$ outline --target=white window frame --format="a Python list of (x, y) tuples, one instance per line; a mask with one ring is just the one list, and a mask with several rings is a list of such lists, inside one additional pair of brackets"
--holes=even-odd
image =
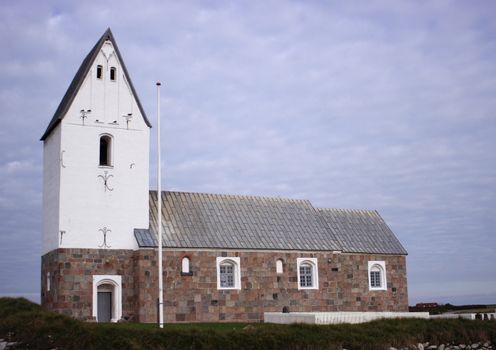
[[(241, 284), (240, 261), (240, 257), (216, 257), (217, 283), (217, 290), (241, 290)], [(220, 266), (225, 263), (229, 263), (229, 264), (233, 265), (234, 279), (234, 287), (221, 287), (220, 270)]]
[(276, 260), (276, 273), (278, 274), (282, 274), (284, 271), (284, 267), (283, 260), (279, 258), (279, 259)]
[(115, 322), (119, 321), (122, 317), (122, 275), (93, 275), (93, 284), (92, 313), (93, 317), (98, 318), (98, 287), (104, 284), (113, 285), (112, 302), (112, 313), (111, 322)]
[[(385, 261), (368, 261), (368, 272), (369, 290), (379, 291), (380, 290), (387, 290), (387, 289), (386, 266)], [(380, 272), (380, 278), (381, 286), (379, 287), (372, 286), (371, 275), (371, 271), (374, 269), (378, 269)]]
[(190, 272), (190, 261), (189, 257), (186, 256), (182, 258), (181, 268), (181, 272), (187, 274), (191, 273)]
[[(317, 258), (297, 258), (297, 276), (298, 290), (306, 290), (319, 289), (318, 266), (318, 262)], [(312, 268), (312, 286), (301, 286), (300, 279), (300, 266), (303, 264), (309, 264)]]

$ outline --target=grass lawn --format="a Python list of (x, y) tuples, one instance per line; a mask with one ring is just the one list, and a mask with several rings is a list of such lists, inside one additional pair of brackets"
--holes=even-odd
[(104, 324), (81, 322), (46, 310), (22, 298), (0, 298), (0, 338), (17, 342), (20, 349), (198, 349), (233, 349), (238, 350), (249, 349), (292, 350), (343, 349), (386, 349), (392, 346), (398, 348), (427, 341), (432, 344), (451, 343), (468, 343), (482, 341), (489, 341), (496, 344), (496, 321), (442, 320), (427, 320), (419, 319), (383, 320), (357, 325), (346, 324), (324, 326), (293, 324), (295, 325), (220, 323), (167, 324), (162, 330), (155, 324), (124, 323)]

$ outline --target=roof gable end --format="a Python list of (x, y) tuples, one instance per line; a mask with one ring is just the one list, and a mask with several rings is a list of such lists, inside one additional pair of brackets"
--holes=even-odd
[(121, 55), (118, 47), (110, 28), (108, 28), (87, 55), (80, 66), (52, 118), (46, 130), (40, 140), (45, 141), (50, 134), (65, 116), (79, 91), (91, 67), (103, 45), (108, 40), (111, 42), (117, 55), (118, 59), (121, 64), (122, 68), (130, 87), (145, 123), (148, 127), (152, 127), (146, 116), (133, 84)]

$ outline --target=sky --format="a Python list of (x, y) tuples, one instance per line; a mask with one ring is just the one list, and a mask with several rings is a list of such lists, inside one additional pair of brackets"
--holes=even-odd
[[(0, 169), (0, 296), (24, 296), (39, 302), (41, 246), (42, 146), (41, 137), (84, 57), (109, 26), (112, 30), (139, 97), (152, 124), (156, 126), (156, 80), (161, 80), (163, 185), (167, 190), (254, 195), (309, 199), (315, 207), (377, 209), (410, 254), (407, 258), (409, 303), (434, 302), (458, 304), (496, 303), (496, 13), (495, 1), (211, 1), (18, 1), (0, 1)], [(156, 188), (156, 130), (152, 129), (149, 187)]]

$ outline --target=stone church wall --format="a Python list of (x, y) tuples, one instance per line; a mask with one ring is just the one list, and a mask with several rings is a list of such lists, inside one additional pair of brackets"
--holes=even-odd
[[(262, 322), (264, 312), (281, 312), (285, 305), (292, 312), (330, 311), (408, 311), (408, 303), (405, 256), (385, 255), (288, 252), (215, 250), (164, 250), (164, 283), (165, 322)], [(92, 275), (122, 275), (122, 317), (141, 322), (157, 322), (157, 253), (154, 249), (125, 250), (59, 249), (42, 256), (42, 305), (46, 307), (79, 319), (95, 319), (92, 315)], [(217, 290), (216, 257), (240, 257), (241, 290)], [(299, 257), (316, 258), (318, 263), (319, 290), (298, 290), (297, 273), (297, 261)], [(387, 291), (370, 291), (368, 279), (368, 261), (384, 261), (386, 267)], [(190, 274), (181, 274), (181, 261), (186, 255), (190, 260)], [(283, 274), (276, 273), (276, 259), (283, 259)], [(48, 272), (50, 272), (50, 291), (46, 290)]]
[[(50, 252), (42, 257), (42, 271), (41, 302), (44, 307), (81, 320), (95, 320), (92, 314), (93, 294), (93, 275), (122, 275), (122, 312), (123, 316), (135, 314), (136, 299), (134, 277), (134, 252), (130, 250), (79, 249), (65, 249), (61, 248)], [(50, 279), (50, 291), (47, 290), (48, 285), (47, 278), (49, 273)]]
[[(246, 251), (205, 250), (201, 251), (164, 251), (165, 322), (214, 322), (218, 321), (235, 322), (262, 322), (264, 312), (281, 312), (286, 305), (292, 312), (333, 311), (408, 311), (408, 300), (405, 256), (353, 254)], [(241, 290), (217, 290), (216, 257), (240, 257), (241, 279)], [(319, 290), (298, 290), (297, 275), (297, 257), (314, 257), (318, 260)], [(387, 291), (370, 291), (368, 279), (368, 261), (385, 261), (386, 267)], [(139, 275), (148, 275), (149, 285), (154, 287), (146, 290), (146, 300), (156, 300), (156, 262), (153, 255), (148, 255), (147, 268), (141, 264)], [(140, 310), (140, 321), (153, 323), (156, 319), (156, 305), (144, 305), (148, 311)], [(191, 274), (181, 274), (181, 261), (184, 256), (189, 257)], [(284, 260), (284, 270), (282, 274), (276, 273), (276, 259)]]

